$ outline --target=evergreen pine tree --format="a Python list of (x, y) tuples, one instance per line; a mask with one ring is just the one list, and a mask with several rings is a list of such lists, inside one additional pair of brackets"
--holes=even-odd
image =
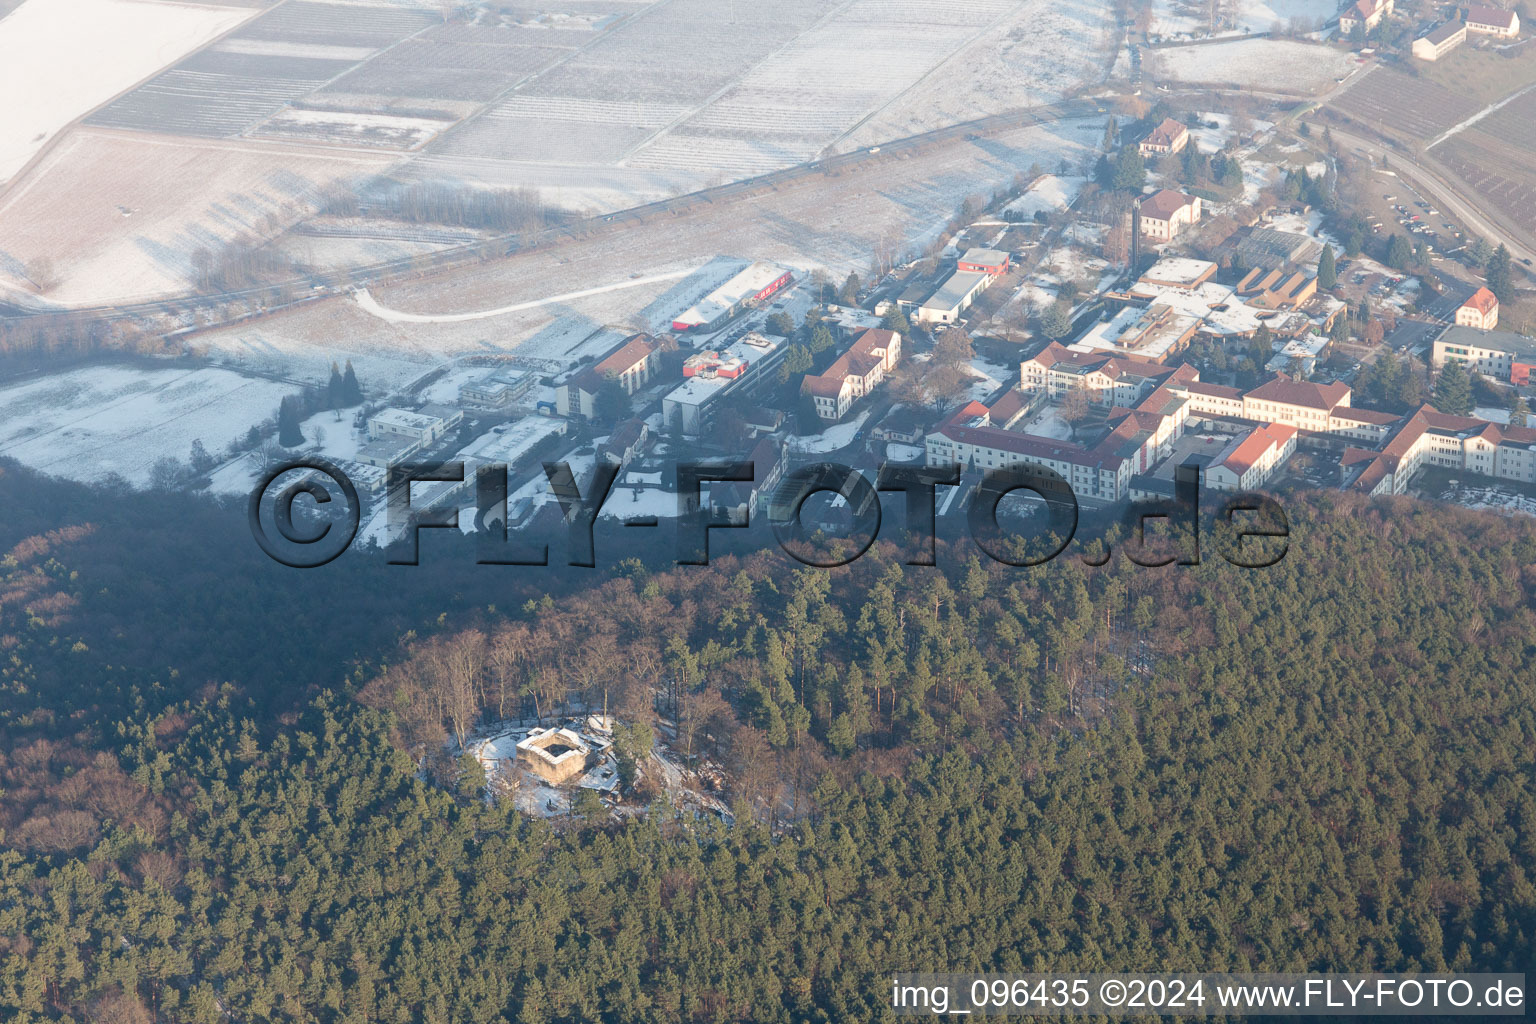
[(1449, 361), (1440, 372), (1434, 389), (1433, 404), (1441, 412), (1452, 415), (1468, 415), (1472, 409), (1472, 393), (1470, 380), (1465, 370), (1459, 362)]
[(1336, 263), (1332, 245), (1325, 242), (1318, 266), (1317, 274), (1318, 290), (1323, 291), (1330, 291), (1337, 285)]
[(280, 445), (291, 448), (296, 447), (303, 444), (305, 440), (301, 429), (299, 416), (295, 401), (292, 397), (284, 397), (280, 404), (278, 419), (279, 434), (278, 439)]
[(331, 371), (327, 386), (327, 408), (336, 409), (348, 404), (344, 401), (345, 383), (337, 363), (332, 362)]
[(1489, 259), (1486, 271), (1486, 282), (1488, 287), (1495, 295), (1501, 304), (1510, 305), (1515, 301), (1514, 285), (1510, 265), (1510, 254), (1506, 246), (1501, 243)]
[(345, 406), (357, 405), (363, 403), (363, 395), (358, 378), (349, 359), (345, 365), (342, 392)]

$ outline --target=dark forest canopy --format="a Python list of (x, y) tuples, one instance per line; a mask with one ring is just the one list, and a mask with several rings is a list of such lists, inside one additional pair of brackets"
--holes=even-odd
[[(1536, 674), (1536, 524), (1401, 499), (1371, 503), (1329, 492), (1287, 498), (1293, 545), (1272, 569), (1087, 566), (1072, 558), (1024, 571), (957, 555), (936, 570), (904, 566), (879, 548), (844, 570), (803, 570), (767, 554), (663, 573), (628, 563), (602, 585), (494, 593), (474, 574), (414, 571), (408, 594), (360, 559), (327, 573), (268, 572), (222, 509), (192, 505), (170, 520), (155, 498), (40, 482), (9, 468), (0, 485), (8, 516), (0, 526), (0, 710), (0, 1003), (38, 1019), (233, 1019), (435, 1021), (846, 1020), (878, 1018), (891, 970), (1523, 970), (1536, 935)], [(659, 805), (647, 819), (534, 821), (419, 778), (414, 756), (507, 702), (554, 702), (607, 687), (628, 714), (676, 716), (683, 746), (710, 747), (733, 768), (738, 826), (680, 821)], [(463, 703), (445, 701), (431, 659), (453, 644), (481, 652)]]

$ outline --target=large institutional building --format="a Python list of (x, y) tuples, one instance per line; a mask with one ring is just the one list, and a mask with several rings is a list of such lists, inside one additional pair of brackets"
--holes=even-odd
[(866, 395), (882, 382), (900, 360), (902, 339), (899, 333), (881, 329), (864, 330), (848, 350), (819, 375), (806, 375), (802, 382), (802, 392), (811, 398), (819, 418), (829, 421), (840, 420), (858, 399)]
[(1465, 326), (1455, 326), (1446, 330), (1433, 342), (1432, 363), (1437, 370), (1450, 360), (1462, 363), (1468, 370), (1518, 386), (1525, 386), (1531, 382), (1532, 369), (1536, 367), (1536, 340), (1512, 332), (1483, 330)]

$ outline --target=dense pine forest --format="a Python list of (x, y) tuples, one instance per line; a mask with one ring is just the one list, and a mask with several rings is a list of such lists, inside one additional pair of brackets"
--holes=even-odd
[[(1288, 496), (1290, 553), (1275, 567), (1087, 565), (1074, 556), (1025, 570), (979, 560), (969, 544), (941, 549), (938, 569), (907, 566), (881, 546), (842, 570), (808, 570), (775, 552), (726, 556), (707, 568), (619, 563), (597, 574), (505, 574), (456, 564), (405, 570), (362, 556), (307, 573), (263, 563), (237, 508), (47, 482), (7, 463), (0, 483), (0, 1004), (9, 1019), (126, 1021), (840, 1021), (878, 1019), (892, 970), (1524, 970), (1536, 939), (1536, 676), (1536, 523), (1404, 500), (1368, 502), (1333, 493)], [(435, 764), (450, 739), (493, 717), (606, 698), (626, 718), (666, 724), (679, 748), (728, 765), (737, 823), (695, 820), (657, 802), (647, 816), (526, 819)]]

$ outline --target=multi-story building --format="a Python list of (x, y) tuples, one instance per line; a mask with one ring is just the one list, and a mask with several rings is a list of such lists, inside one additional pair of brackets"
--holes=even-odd
[(1170, 240), (1186, 227), (1193, 225), (1201, 220), (1201, 201), (1199, 197), (1167, 189), (1161, 189), (1141, 199), (1139, 204), (1141, 233), (1151, 239)]
[(806, 375), (802, 382), (802, 392), (811, 398), (817, 414), (822, 420), (833, 421), (841, 419), (857, 400), (871, 392), (900, 361), (902, 337), (897, 332), (880, 329), (870, 329), (862, 332), (851, 347), (819, 375)]
[(1198, 380), (1198, 371), (1187, 365), (1172, 367), (1159, 363), (1104, 351), (1075, 351), (1052, 341), (1038, 354), (1021, 363), (1020, 385), (1027, 392), (1044, 390), (1050, 399), (1057, 401), (1072, 391), (1083, 390), (1091, 401), (1101, 405), (1132, 407), (1163, 384)]
[(1466, 13), (1466, 27), (1468, 32), (1506, 38), (1513, 38), (1519, 34), (1519, 19), (1516, 11), (1488, 6), (1470, 6)]
[(1530, 384), (1536, 363), (1536, 339), (1506, 331), (1486, 331), (1464, 326), (1452, 326), (1433, 342), (1432, 365), (1438, 369), (1448, 361), (1459, 361), (1470, 371), (1519, 386)]
[(1404, 420), (1380, 451), (1346, 448), (1343, 461), (1346, 471), (1354, 475), (1347, 485), (1350, 489), (1373, 495), (1403, 494), (1418, 469), (1431, 466), (1526, 483), (1536, 481), (1536, 429), (1496, 424), (1476, 418), (1446, 415), (1426, 404)]
[(592, 417), (597, 394), (606, 382), (615, 382), (630, 396), (651, 380), (659, 366), (659, 343), (648, 335), (636, 333), (593, 365), (573, 375), (557, 393), (557, 407), (560, 415)]
[(1465, 22), (1454, 19), (1446, 22), (1414, 41), (1411, 52), (1414, 57), (1426, 61), (1435, 61), (1460, 45), (1466, 40), (1468, 28)]
[(973, 400), (927, 435), (925, 446), (928, 466), (955, 465), (982, 471), (1021, 465), (1043, 466), (1055, 471), (1068, 482), (1077, 498), (1098, 502), (1114, 502), (1128, 498), (1132, 477), (1146, 472), (1169, 452), (1174, 441), (1182, 435), (1188, 412), (1188, 401), (1165, 388), (1157, 388), (1133, 409), (1117, 407), (1110, 409), (1108, 434), (1092, 445), (1025, 434), (999, 426), (991, 409)]
[(1487, 331), (1493, 330), (1497, 326), (1499, 315), (1499, 301), (1491, 290), (1486, 287), (1480, 287), (1457, 309), (1455, 319), (1456, 325)]
[(1271, 423), (1259, 425), (1233, 441), (1204, 468), (1204, 483), (1209, 489), (1227, 491), (1251, 491), (1261, 488), (1295, 451), (1297, 432), (1292, 426)]
[(1380, 442), (1401, 419), (1396, 415), (1351, 407), (1351, 390), (1341, 383), (1323, 384), (1294, 380), (1282, 374), (1246, 393), (1234, 388), (1194, 381), (1175, 381), (1169, 388), (1190, 399), (1192, 414), (1216, 418), (1280, 424), (1301, 431), (1368, 442)]
[(709, 428), (721, 400), (727, 396), (753, 394), (768, 372), (782, 360), (786, 350), (780, 340), (751, 331), (724, 350), (698, 353), (684, 364), (684, 381), (662, 398), (663, 419), (667, 428), (691, 437), (698, 436)]
[(1188, 143), (1190, 138), (1187, 126), (1170, 118), (1166, 118), (1159, 124), (1138, 144), (1138, 150), (1144, 158), (1177, 153), (1183, 150)]
[(1357, 0), (1339, 14), (1339, 28), (1342, 35), (1349, 36), (1359, 27), (1368, 32), (1375, 29), (1394, 9), (1394, 0)]

